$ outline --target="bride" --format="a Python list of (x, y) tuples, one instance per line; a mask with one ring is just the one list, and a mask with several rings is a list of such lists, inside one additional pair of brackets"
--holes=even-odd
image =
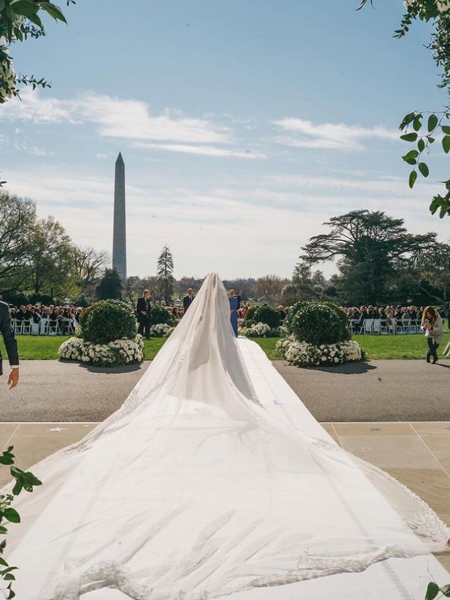
[(425, 588), (430, 574), (448, 584), (444, 570), (429, 552), (443, 550), (450, 532), (425, 503), (383, 472), (344, 452), (321, 428), (253, 342), (235, 339), (230, 325), (228, 296), (217, 274), (209, 274), (190, 309), (121, 408), (78, 443), (53, 455), (32, 469), (45, 484), (31, 495), (20, 496), (16, 505), (24, 521), (8, 534), (9, 563), (19, 566), (15, 590), (19, 600), (99, 600), (201, 600), (226, 597), (243, 599), (364, 598), (410, 598)]

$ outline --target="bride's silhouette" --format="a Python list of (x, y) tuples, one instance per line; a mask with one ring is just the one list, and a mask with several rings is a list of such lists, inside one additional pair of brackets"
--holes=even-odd
[[(333, 581), (335, 592), (342, 583), (342, 574), (360, 572), (394, 557), (425, 557), (429, 565), (429, 549), (443, 549), (449, 531), (429, 507), (389, 476), (342, 451), (315, 421), (251, 341), (237, 341), (230, 326), (230, 310), (226, 292), (217, 274), (208, 275), (194, 303), (120, 410), (92, 431), (83, 441), (52, 456), (32, 469), (45, 484), (30, 496), (20, 498), (17, 507), (24, 521), (9, 533), (8, 548), (14, 548), (9, 563), (19, 565), (16, 590), (19, 600), (75, 600), (84, 594), (93, 599), (132, 598), (136, 600), (196, 600), (225, 597), (288, 598), (290, 585), (300, 581), (307, 598), (324, 598), (322, 580)], [(364, 597), (350, 594), (353, 578), (342, 588), (346, 598)], [(391, 577), (392, 598), (401, 598)], [(418, 585), (415, 573), (409, 584)], [(283, 586), (283, 596), (275, 594)]]

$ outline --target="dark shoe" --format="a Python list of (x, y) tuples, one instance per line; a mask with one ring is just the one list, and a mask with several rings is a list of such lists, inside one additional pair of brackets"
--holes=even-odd
[(438, 364), (438, 359), (433, 359), (432, 365), (433, 364)]
[(430, 363), (430, 357), (428, 354), (426, 358), (427, 363)]

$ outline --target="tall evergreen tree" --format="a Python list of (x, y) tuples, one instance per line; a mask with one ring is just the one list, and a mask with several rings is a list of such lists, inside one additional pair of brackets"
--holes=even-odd
[(96, 289), (98, 299), (101, 300), (114, 299), (121, 300), (123, 287), (122, 286), (122, 281), (116, 269), (106, 269), (105, 272)]
[(173, 257), (167, 245), (165, 245), (158, 259), (157, 266), (157, 278), (160, 284), (163, 297), (167, 305), (170, 304), (174, 288), (174, 281), (173, 272), (174, 266)]

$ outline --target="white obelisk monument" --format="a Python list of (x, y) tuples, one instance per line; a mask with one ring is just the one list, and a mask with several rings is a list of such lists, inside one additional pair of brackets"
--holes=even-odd
[(126, 246), (126, 213), (125, 190), (125, 165), (120, 152), (115, 164), (115, 178), (114, 201), (113, 247), (112, 267), (116, 269), (123, 282), (127, 278)]

